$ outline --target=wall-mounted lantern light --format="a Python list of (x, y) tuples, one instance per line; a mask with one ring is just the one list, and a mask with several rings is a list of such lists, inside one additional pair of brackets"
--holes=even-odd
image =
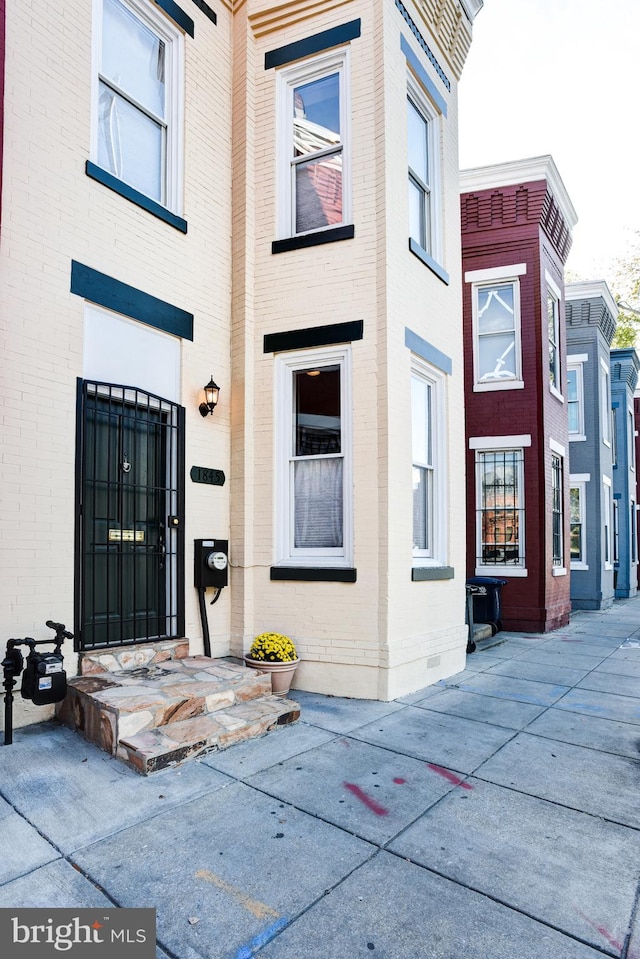
[(202, 416), (204, 417), (213, 412), (218, 402), (220, 389), (211, 377), (209, 383), (204, 387), (205, 401), (199, 405), (199, 410)]

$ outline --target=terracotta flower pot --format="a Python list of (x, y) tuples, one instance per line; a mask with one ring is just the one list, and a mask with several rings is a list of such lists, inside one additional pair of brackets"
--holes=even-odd
[(300, 661), (299, 658), (293, 661), (281, 662), (269, 662), (252, 659), (244, 655), (246, 665), (258, 671), (265, 673), (271, 673), (272, 693), (279, 696), (286, 696), (289, 692), (295, 671)]

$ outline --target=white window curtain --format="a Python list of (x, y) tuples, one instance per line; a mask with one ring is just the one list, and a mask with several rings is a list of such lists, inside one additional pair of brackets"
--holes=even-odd
[(299, 459), (294, 465), (294, 544), (296, 548), (334, 548), (343, 546), (343, 458)]

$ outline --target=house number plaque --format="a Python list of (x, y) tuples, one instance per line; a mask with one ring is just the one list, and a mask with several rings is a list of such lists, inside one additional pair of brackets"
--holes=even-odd
[(193, 466), (190, 471), (190, 477), (193, 482), (217, 486), (223, 486), (225, 482), (225, 475), (222, 470), (197, 466)]

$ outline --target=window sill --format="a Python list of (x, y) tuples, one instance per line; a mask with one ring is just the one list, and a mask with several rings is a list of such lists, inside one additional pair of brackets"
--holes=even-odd
[(507, 567), (496, 565), (494, 566), (477, 566), (475, 569), (475, 576), (484, 576), (498, 578), (521, 578), (528, 577), (528, 569), (524, 567)]
[(553, 567), (552, 572), (552, 577), (559, 577), (567, 575), (567, 569), (563, 567)]
[(272, 242), (272, 254), (276, 254), (354, 238), (355, 234), (355, 229), (354, 225), (347, 225), (334, 228), (282, 239), (278, 240)]
[(590, 567), (586, 564), (580, 563), (574, 563), (572, 562), (570, 566), (571, 571), (588, 571)]
[(319, 567), (270, 567), (270, 580), (275, 581), (296, 581), (319, 582), (336, 582), (355, 583), (357, 579), (357, 570), (353, 568)]
[(569, 442), (583, 442), (587, 439), (586, 435), (580, 434), (569, 434)]
[(560, 402), (564, 404), (564, 398), (562, 394), (557, 390), (557, 388), (550, 384), (550, 390), (551, 394), (557, 398)]
[(446, 580), (453, 579), (455, 575), (454, 568), (447, 566), (431, 566), (429, 567), (413, 567), (411, 573), (412, 582), (427, 581)]
[(158, 203), (107, 172), (90, 161), (86, 161), (86, 174), (91, 178), (99, 182), (116, 193), (182, 232), (187, 234), (187, 221), (173, 213)]
[(409, 238), (409, 250), (425, 265), (443, 282), (448, 285), (450, 281), (449, 275), (413, 238)]
[(483, 382), (474, 384), (473, 391), (476, 392), (500, 391), (507, 390), (519, 390), (524, 389), (525, 383), (521, 380), (506, 381), (495, 380), (497, 381)]

